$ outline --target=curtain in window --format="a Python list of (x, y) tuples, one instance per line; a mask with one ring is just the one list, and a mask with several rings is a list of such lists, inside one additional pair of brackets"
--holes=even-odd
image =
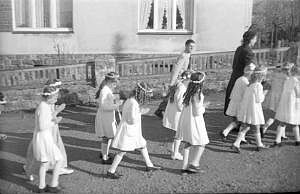
[(15, 8), (14, 6), (15, 16), (15, 23), (16, 27), (29, 27), (29, 6), (28, 8), (29, 3), (28, 0), (15, 0), (14, 2)]
[(36, 27), (40, 28), (43, 27), (50, 27), (50, 0), (35, 0), (36, 16)]
[[(179, 12), (182, 18), (183, 25), (182, 25), (184, 29), (186, 29), (186, 25), (185, 27), (186, 21), (185, 23), (186, 18), (185, 20), (186, 16), (185, 18), (186, 12), (186, 0), (181, 0), (177, 0), (177, 6), (179, 10)], [(176, 18), (178, 18), (177, 16)], [(187, 0), (188, 1), (190, 0)]]
[(72, 0), (56, 0), (57, 16), (57, 27), (72, 28), (73, 24), (73, 17), (72, 6), (73, 8)]
[(166, 29), (168, 25), (168, 16), (169, 12), (168, 7), (169, 2), (168, 1), (170, 0), (158, 0), (158, 29)]
[(140, 0), (140, 19), (139, 17), (140, 27), (142, 29), (146, 29), (147, 27), (148, 22), (150, 14), (151, 8), (151, 3), (154, 1), (152, 0)]

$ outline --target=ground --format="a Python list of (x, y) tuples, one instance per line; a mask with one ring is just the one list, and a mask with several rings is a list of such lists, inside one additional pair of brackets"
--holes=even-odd
[[(219, 133), (230, 121), (222, 112), (222, 105), (224, 97), (224, 93), (210, 93), (205, 98), (212, 102), (205, 115), (206, 125), (210, 141), (201, 159), (201, 172), (193, 175), (180, 175), (181, 161), (174, 161), (170, 159), (170, 146), (173, 133), (161, 126), (161, 120), (152, 115), (159, 102), (150, 102), (151, 112), (142, 117), (143, 133), (146, 140), (152, 163), (163, 166), (165, 170), (153, 172), (146, 172), (143, 159), (139, 152), (131, 152), (125, 155), (117, 171), (124, 175), (120, 180), (107, 179), (106, 172), (109, 166), (100, 164), (99, 155), (100, 148), (98, 139), (94, 134), (94, 121), (96, 108), (85, 106), (68, 107), (62, 114), (64, 118), (60, 126), (61, 134), (66, 147), (70, 168), (74, 169), (74, 173), (70, 175), (64, 175), (60, 177), (60, 184), (63, 188), (62, 193), (240, 193), (293, 192), (300, 191), (300, 147), (294, 146), (294, 138), (291, 129), (287, 128), (289, 139), (282, 148), (273, 148), (260, 152), (255, 151), (255, 144), (243, 145), (241, 154), (233, 153), (230, 147), (237, 133), (233, 132), (225, 142), (220, 138)], [(2, 114), (0, 118), (0, 131), (8, 136), (6, 140), (0, 143), (0, 193), (31, 193), (37, 184), (37, 176), (33, 182), (28, 181), (23, 172), (22, 167), (25, 161), (26, 149), (31, 139), (34, 126), (34, 117), (32, 112), (21, 111)], [(272, 144), (275, 137), (275, 126), (271, 127), (264, 139), (265, 144)], [(47, 174), (48, 183), (52, 174)], [(247, 137), (254, 141), (252, 134)]]

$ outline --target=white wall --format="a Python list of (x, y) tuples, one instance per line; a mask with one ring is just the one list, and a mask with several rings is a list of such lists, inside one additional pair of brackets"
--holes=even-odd
[(0, 54), (55, 54), (54, 43), (57, 42), (64, 45), (65, 53), (102, 53), (121, 52), (150, 53), (161, 53), (180, 52), (184, 47), (184, 43), (186, 39), (191, 38), (196, 39), (198, 51), (219, 51), (234, 50), (239, 44), (247, 22), (246, 12), (252, 12), (251, 0), (195, 0), (195, 26), (193, 35), (137, 35), (138, 25), (138, 0), (74, 0), (73, 7), (73, 21), (74, 33), (64, 34), (19, 34), (8, 32), (0, 32)]

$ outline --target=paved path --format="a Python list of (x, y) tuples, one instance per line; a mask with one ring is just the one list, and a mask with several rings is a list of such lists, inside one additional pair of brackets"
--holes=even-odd
[[(98, 157), (99, 153), (99, 141), (94, 134), (94, 120), (96, 111), (94, 107), (79, 106), (67, 108), (62, 114), (64, 118), (60, 128), (67, 151), (69, 166), (75, 170), (74, 174), (61, 176), (60, 183), (64, 189), (62, 193), (202, 193), (269, 192), (291, 192), (300, 191), (300, 147), (293, 146), (293, 137), (290, 127), (286, 132), (290, 138), (284, 147), (277, 149), (270, 149), (263, 152), (255, 152), (255, 145), (243, 145), (241, 154), (232, 153), (230, 146), (237, 133), (231, 133), (226, 143), (221, 140), (218, 134), (230, 121), (222, 114), (222, 102), (225, 96), (221, 93), (209, 95), (205, 98), (213, 103), (205, 115), (205, 119), (210, 142), (205, 151), (201, 160), (201, 170), (200, 174), (182, 176), (180, 172), (181, 162), (170, 160), (169, 151), (171, 139), (174, 134), (170, 131), (161, 127), (161, 120), (151, 114), (159, 102), (154, 102), (150, 105), (152, 112), (142, 117), (143, 134), (148, 143), (148, 148), (152, 162), (164, 166), (166, 170), (149, 173), (145, 171), (145, 164), (139, 152), (133, 152), (126, 154), (118, 169), (120, 173), (124, 175), (120, 180), (107, 179), (105, 175), (108, 166), (100, 164)], [(22, 169), (28, 144), (31, 139), (34, 125), (33, 112), (14, 112), (0, 115), (0, 131), (9, 135), (6, 141), (0, 143), (0, 193), (31, 193), (32, 189), (37, 185), (37, 181), (29, 182), (23, 173)], [(265, 143), (271, 144), (275, 136), (275, 126), (266, 134)], [(47, 181), (49, 181), (51, 175), (47, 175)], [(254, 138), (250, 133), (249, 138)]]

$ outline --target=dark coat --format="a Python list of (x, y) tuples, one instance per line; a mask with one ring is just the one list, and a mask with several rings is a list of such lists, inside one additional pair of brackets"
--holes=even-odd
[(237, 79), (243, 75), (244, 68), (251, 63), (254, 63), (254, 54), (250, 47), (247, 45), (242, 45), (236, 49), (234, 56), (232, 69), (233, 69), (228, 85), (226, 90), (226, 94), (224, 108), (224, 113), (226, 116), (226, 112), (230, 99), (230, 95), (235, 83)]

